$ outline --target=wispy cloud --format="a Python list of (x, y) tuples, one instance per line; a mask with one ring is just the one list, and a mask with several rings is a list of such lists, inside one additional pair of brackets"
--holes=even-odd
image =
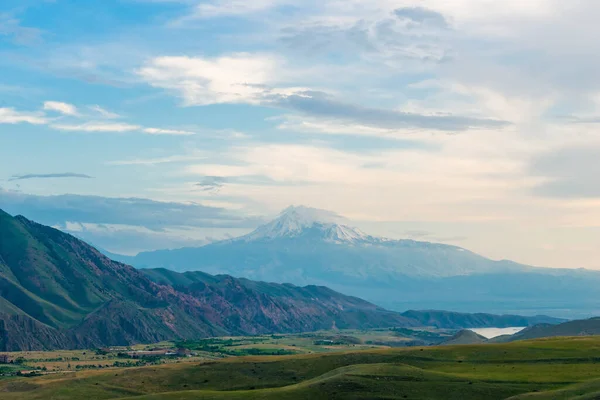
[(15, 44), (27, 46), (35, 44), (41, 40), (43, 32), (42, 30), (35, 28), (23, 26), (20, 20), (8, 13), (0, 13), (0, 38), (3, 36), (8, 38)]
[(34, 179), (43, 179), (66, 178), (75, 178), (92, 179), (93, 177), (85, 174), (75, 173), (53, 173), (49, 174), (34, 174), (16, 175), (11, 177), (8, 181), (14, 181)]
[(78, 116), (79, 114), (78, 110), (74, 105), (62, 102), (52, 101), (45, 101), (43, 108), (46, 111), (50, 111), (57, 112), (64, 115), (71, 116)]
[(144, 132), (148, 134), (155, 135), (177, 135), (186, 136), (193, 135), (196, 133), (194, 132), (183, 130), (168, 129), (152, 128), (144, 128), (143, 131)]
[(196, 187), (203, 191), (208, 192), (217, 192), (224, 186), (227, 181), (227, 179), (223, 177), (215, 176), (204, 176), (200, 182), (196, 184)]
[(283, 96), (279, 96), (273, 100), (274, 104), (289, 109), (298, 111), (311, 116), (344, 121), (371, 127), (387, 129), (417, 128), (447, 131), (461, 131), (477, 127), (500, 128), (509, 125), (507, 121), (469, 117), (457, 115), (429, 115), (406, 112), (399, 110), (392, 110), (367, 107), (343, 102), (323, 93), (312, 92)]
[(68, 221), (75, 221), (81, 223), (112, 224), (139, 226), (154, 230), (160, 230), (172, 227), (210, 227), (233, 228), (256, 227), (263, 219), (249, 218), (240, 213), (216, 207), (211, 207), (193, 203), (162, 202), (141, 198), (115, 198), (95, 196), (86, 196), (69, 194), (56, 196), (42, 196), (4, 190), (0, 189), (0, 202), (3, 210), (12, 214), (21, 214), (29, 218), (51, 226), (63, 224)]
[(51, 124), (50, 127), (57, 130), (68, 131), (91, 132), (127, 132), (142, 130), (142, 126), (130, 124), (124, 123), (116, 123), (94, 122), (89, 122), (82, 124), (77, 125), (63, 124)]
[(42, 125), (47, 123), (48, 121), (44, 115), (38, 112), (24, 112), (18, 111), (13, 108), (0, 108), (0, 124), (10, 124), (27, 123), (37, 125)]
[(164, 157), (152, 158), (141, 158), (126, 160), (111, 161), (106, 164), (109, 165), (118, 166), (135, 165), (144, 165), (151, 166), (163, 164), (178, 163), (193, 161), (198, 162), (206, 158), (206, 155), (200, 154), (196, 155), (192, 154), (190, 155), (176, 155)]
[[(0, 124), (12, 124), (27, 123), (37, 125), (46, 125), (55, 130), (74, 132), (103, 133), (112, 133), (139, 132), (151, 135), (162, 135), (185, 136), (195, 135), (197, 133), (188, 130), (167, 128), (145, 127), (140, 125), (123, 122), (95, 121), (91, 121), (80, 123), (57, 123), (57, 118), (50, 118), (43, 111), (50, 112), (55, 112), (71, 118), (71, 120), (78, 121), (84, 120), (88, 117), (80, 113), (76, 106), (68, 103), (52, 101), (47, 101), (43, 104), (42, 111), (34, 112), (29, 112), (19, 111), (11, 107), (0, 107)], [(120, 117), (119, 115), (108, 111), (99, 106), (90, 106), (88, 107), (106, 119), (112, 119)]]
[(136, 132), (140, 132), (151, 135), (164, 135), (185, 136), (194, 135), (195, 133), (190, 131), (158, 128), (148, 128), (138, 125), (126, 123), (100, 122), (88, 122), (81, 124), (51, 124), (50, 127), (56, 130), (77, 132), (100, 133), (115, 133)]
[(101, 116), (102, 117), (108, 119), (117, 119), (122, 117), (118, 114), (107, 110), (104, 108), (98, 105), (92, 105), (87, 107), (89, 108), (89, 109), (95, 112)]
[(238, 16), (245, 15), (267, 10), (274, 7), (292, 3), (290, 0), (213, 0), (209, 2), (204, 2), (196, 6), (193, 10), (192, 14), (185, 19), (210, 18), (228, 16)]

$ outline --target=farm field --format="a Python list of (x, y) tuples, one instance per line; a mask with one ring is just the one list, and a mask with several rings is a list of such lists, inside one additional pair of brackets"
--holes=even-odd
[[(418, 335), (424, 332), (442, 337), (450, 336), (451, 332), (440, 330), (433, 333), (426, 331), (414, 331), (399, 333), (392, 329), (325, 331), (309, 333), (282, 335), (270, 335), (251, 337), (222, 337), (183, 342), (164, 342), (146, 345), (137, 345), (129, 347), (116, 347), (106, 349), (13, 352), (8, 354), (12, 360), (18, 360), (18, 366), (13, 366), (12, 371), (38, 371), (42, 373), (76, 371), (86, 369), (94, 369), (117, 368), (183, 362), (196, 362), (219, 359), (224, 357), (258, 355), (288, 355), (398, 347), (413, 345), (414, 339), (406, 335), (414, 332)], [(190, 353), (185, 356), (149, 356), (134, 359), (127, 354), (135, 352), (144, 352), (160, 349), (170, 349), (174, 352), (179, 348), (184, 348)]]
[(189, 361), (142, 367), (104, 370), (86, 370), (41, 376), (11, 378), (0, 381), (0, 392), (3, 400), (35, 400), (39, 399), (66, 400), (86, 398), (90, 400), (127, 399), (135, 400), (240, 399), (505, 399), (594, 399), (600, 397), (600, 337), (576, 337), (547, 339), (500, 344), (373, 349), (277, 356), (228, 357), (211, 361)]

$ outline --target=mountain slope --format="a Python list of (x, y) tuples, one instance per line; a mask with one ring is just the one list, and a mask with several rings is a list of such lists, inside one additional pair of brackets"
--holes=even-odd
[(498, 315), (478, 313), (472, 314), (432, 310), (418, 311), (411, 310), (401, 314), (406, 318), (417, 321), (423, 326), (428, 326), (449, 329), (477, 328), (486, 327), (504, 328), (513, 327), (526, 327), (541, 324), (556, 325), (567, 321), (566, 320), (545, 316), (537, 316), (527, 317), (515, 315)]
[(569, 321), (558, 325), (544, 324), (539, 324), (528, 328), (516, 334), (499, 338), (497, 341), (504, 342), (552, 337), (588, 336), (600, 335), (600, 318), (590, 318), (592, 319)]
[(396, 313), (390, 312), (358, 298), (344, 296), (325, 287), (312, 286), (300, 287), (289, 284), (274, 284), (233, 278), (225, 275), (213, 276), (199, 272), (191, 272), (180, 274), (164, 269), (142, 271), (157, 283), (172, 285), (179, 291), (204, 300), (215, 308), (219, 309), (228, 329), (237, 334), (276, 332), (310, 331), (335, 328), (346, 329), (354, 327), (371, 328), (386, 326), (415, 326), (419, 323)]
[(349, 226), (336, 214), (302, 207), (290, 207), (273, 221), (244, 236), (196, 248), (188, 248), (141, 253), (131, 261), (137, 268), (164, 268), (180, 271), (200, 270), (213, 274), (226, 274), (255, 280), (277, 282), (291, 282), (304, 285), (323, 285), (346, 294), (357, 296), (391, 309), (402, 310), (415, 308), (446, 309), (468, 312), (480, 312), (534, 314), (552, 314), (569, 317), (576, 317), (593, 313), (600, 305), (597, 288), (600, 283), (600, 272), (580, 270), (561, 270), (530, 267), (507, 261), (493, 261), (464, 249), (454, 246), (409, 240), (392, 240), (370, 236)]
[(412, 325), (416, 322), (356, 298), (345, 296), (326, 288), (313, 286), (302, 288), (292, 285), (279, 285), (237, 280), (227, 276), (212, 276), (200, 273), (178, 274), (163, 270), (143, 272), (108, 259), (92, 247), (67, 234), (0, 211), (0, 350), (24, 350), (125, 345), (142, 342), (150, 343), (168, 339), (263, 333), (281, 333), (334, 328), (362, 328)]
[[(0, 313), (2, 342), (5, 349), (23, 348), (28, 349), (44, 347), (85, 347), (113, 343), (105, 343), (105, 337), (116, 313), (105, 312), (108, 305), (123, 310), (130, 310), (129, 315), (136, 315), (130, 322), (129, 342), (145, 342), (154, 340), (158, 336), (164, 338), (202, 332), (218, 334), (224, 331), (200, 321), (201, 301), (177, 292), (169, 287), (155, 284), (134, 268), (109, 260), (93, 248), (71, 236), (54, 229), (37, 224), (22, 217), (13, 218), (0, 210), (0, 299)], [(172, 320), (167, 317), (184, 309), (190, 316), (189, 320)], [(153, 321), (147, 329), (138, 329), (144, 324), (139, 321)], [(91, 321), (100, 314), (100, 323), (94, 326)], [(55, 336), (57, 341), (48, 341), (47, 336)]]

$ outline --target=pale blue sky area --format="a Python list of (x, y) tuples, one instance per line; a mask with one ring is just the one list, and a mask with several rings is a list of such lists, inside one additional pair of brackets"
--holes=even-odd
[(108, 250), (131, 254), (144, 250), (200, 244), (246, 232), (291, 204), (299, 204), (336, 211), (370, 234), (452, 243), (489, 256), (545, 266), (599, 268), (600, 188), (598, 184), (600, 140), (600, 45), (597, 40), (600, 5), (597, 1), (519, 0), (344, 0), (3, 0), (0, 4), (0, 207), (64, 229)]

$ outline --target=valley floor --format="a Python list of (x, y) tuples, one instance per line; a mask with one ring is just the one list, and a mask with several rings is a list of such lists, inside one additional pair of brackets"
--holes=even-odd
[(373, 349), (357, 351), (278, 356), (229, 357), (221, 360), (198, 362), (185, 361), (139, 368), (88, 370), (34, 377), (23, 377), (0, 380), (0, 397), (4, 400), (68, 400), (83, 399), (90, 400), (129, 399), (133, 400), (242, 399), (280, 400), (313, 399), (591, 399), (600, 398), (600, 337), (579, 337), (548, 339), (501, 344), (496, 344), (393, 349)]
[(447, 339), (454, 334), (455, 330), (424, 328), (418, 330), (402, 328), (383, 328), (367, 330), (348, 330), (324, 331), (294, 334), (285, 334), (243, 337), (225, 337), (201, 339), (196, 341), (168, 342), (127, 347), (115, 347), (104, 349), (41, 351), (27, 351), (6, 353), (12, 362), (9, 366), (0, 364), (0, 376), (16, 375), (20, 371), (24, 373), (42, 374), (111, 368), (124, 368), (148, 365), (158, 365), (176, 362), (198, 362), (238, 356), (261, 355), (294, 355), (355, 350), (360, 350), (435, 344)]

